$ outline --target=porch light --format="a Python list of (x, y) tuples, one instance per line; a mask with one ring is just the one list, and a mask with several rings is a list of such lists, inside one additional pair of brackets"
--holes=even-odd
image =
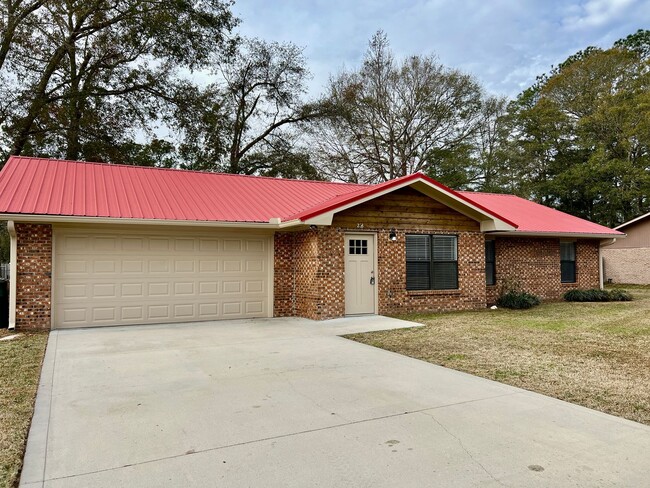
[(393, 229), (390, 229), (389, 238), (392, 241), (397, 241), (397, 238), (396, 231), (393, 227)]

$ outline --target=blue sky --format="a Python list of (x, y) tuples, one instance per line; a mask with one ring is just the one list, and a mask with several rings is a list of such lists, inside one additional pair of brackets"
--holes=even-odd
[(279, 41), (290, 41), (304, 48), (313, 77), (310, 86), (311, 95), (319, 95), (331, 73), (357, 66), (373, 33), (379, 29), (386, 31), (396, 56), (435, 53), (443, 64), (474, 74), (492, 94), (514, 96), (533, 82), (536, 75), (543, 73), (573, 53), (590, 45), (609, 47), (616, 40), (642, 28), (650, 28), (650, 0), (547, 0), (432, 0), (428, 1), (312, 0), (237, 0), (233, 10), (243, 20), (239, 31), (244, 35)]

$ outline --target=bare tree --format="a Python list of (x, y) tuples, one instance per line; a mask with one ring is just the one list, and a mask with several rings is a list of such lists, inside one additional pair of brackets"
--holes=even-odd
[[(186, 167), (246, 174), (263, 173), (313, 177), (314, 173), (304, 152), (296, 153), (293, 149), (296, 144), (296, 129), (323, 115), (327, 109), (327, 104), (303, 102), (309, 74), (301, 48), (289, 43), (266, 42), (258, 39), (245, 39), (234, 56), (215, 65), (219, 80), (203, 88), (187, 87), (184, 91), (184, 102), (173, 115), (181, 141), (180, 151)], [(295, 172), (291, 173), (289, 165), (284, 161), (295, 161)]]
[(337, 179), (368, 182), (383, 181), (419, 171), (428, 171), (440, 160), (448, 157), (467, 142), (476, 130), (481, 119), (482, 103), (482, 90), (471, 76), (442, 66), (433, 56), (412, 56), (397, 62), (390, 49), (386, 35), (380, 31), (371, 40), (362, 65), (358, 70), (341, 73), (330, 81), (328, 94), (330, 102), (336, 109), (336, 114), (315, 124), (313, 128), (313, 138), (318, 150), (319, 167), (325, 174)]

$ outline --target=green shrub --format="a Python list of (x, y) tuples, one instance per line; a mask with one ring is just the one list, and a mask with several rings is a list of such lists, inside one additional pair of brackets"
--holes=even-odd
[(617, 289), (609, 290), (592, 289), (584, 290), (577, 289), (568, 291), (563, 295), (564, 301), (575, 302), (599, 302), (622, 301), (629, 301), (633, 299), (630, 294), (624, 290)]
[(500, 307), (514, 309), (528, 309), (540, 304), (540, 299), (535, 295), (523, 291), (513, 290), (509, 290), (502, 294), (497, 300), (497, 306)]
[(633, 299), (631, 294), (625, 290), (619, 289), (613, 289), (609, 291), (610, 299), (610, 301), (632, 301), (632, 298)]

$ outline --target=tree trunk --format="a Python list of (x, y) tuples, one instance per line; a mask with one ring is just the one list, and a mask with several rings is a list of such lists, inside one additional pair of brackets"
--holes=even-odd
[[(65, 52), (65, 46), (58, 46), (44, 70), (38, 83), (34, 90), (34, 95), (27, 114), (22, 120), (10, 154), (15, 155), (20, 155), (28, 141), (31, 134), (34, 123), (39, 114), (48, 102), (46, 93), (47, 87), (52, 76), (62, 59)], [(66, 42), (70, 42), (69, 38)]]

